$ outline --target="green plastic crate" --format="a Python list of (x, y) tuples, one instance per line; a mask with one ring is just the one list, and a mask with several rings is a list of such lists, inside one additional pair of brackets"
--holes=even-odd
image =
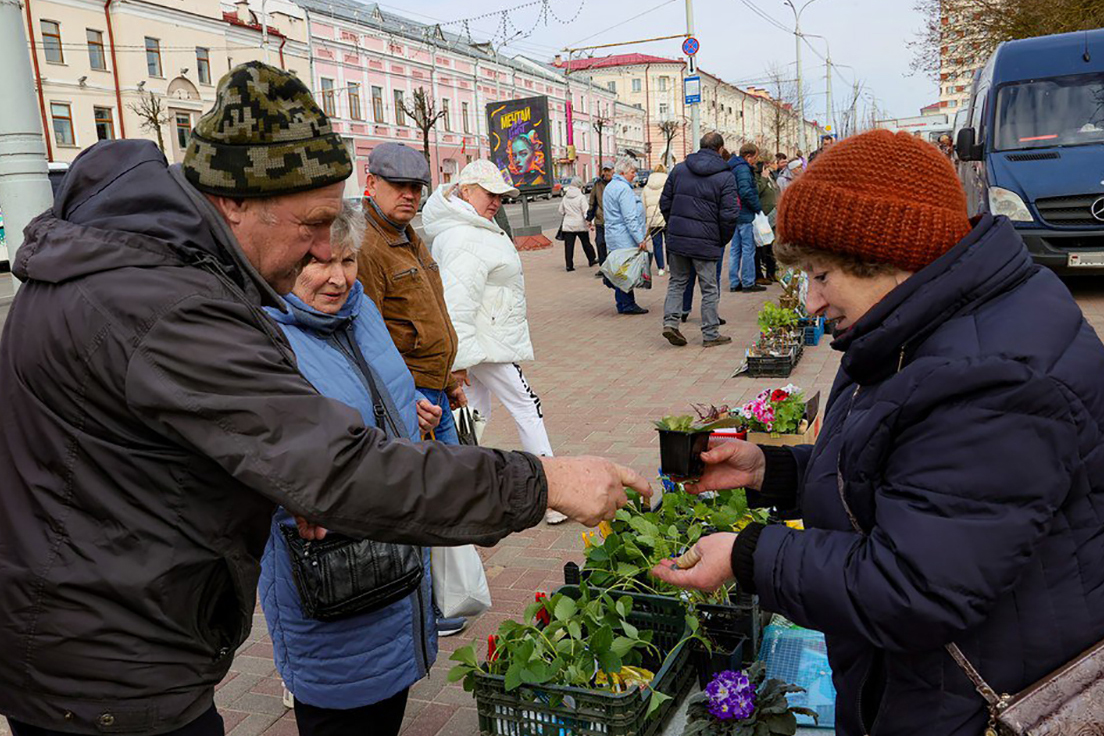
[[(672, 696), (650, 719), (646, 715), (651, 693), (638, 688), (626, 693), (612, 693), (565, 686), (523, 686), (509, 693), (505, 691), (504, 677), (482, 673), (476, 675), (475, 692), (480, 732), (486, 736), (654, 736), (662, 730), (674, 712), (678, 703), (690, 690), (696, 676), (687, 644), (681, 640), (686, 636), (685, 615), (680, 602), (670, 598), (629, 593), (611, 592), (616, 596), (627, 595), (633, 599), (633, 610), (628, 619), (637, 629), (654, 631), (652, 640), (665, 659), (649, 661), (647, 654), (643, 665), (648, 669), (659, 667), (652, 685), (660, 692)], [(566, 585), (554, 592), (576, 597), (579, 592), (578, 586)]]

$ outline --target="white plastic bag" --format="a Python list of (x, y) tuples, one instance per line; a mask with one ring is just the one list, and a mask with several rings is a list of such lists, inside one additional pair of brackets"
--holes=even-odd
[(638, 248), (620, 248), (609, 252), (606, 261), (602, 264), (600, 269), (603, 275), (618, 289), (627, 293), (644, 282), (644, 272), (648, 269), (649, 261), (649, 254), (645, 251)]
[(435, 547), (431, 549), (431, 565), (434, 601), (444, 618), (477, 616), (491, 607), (491, 598), (482, 560), (473, 544), (456, 547)]
[(772, 244), (775, 238), (771, 225), (767, 216), (760, 212), (755, 215), (753, 222), (753, 235), (756, 246), (761, 247)]

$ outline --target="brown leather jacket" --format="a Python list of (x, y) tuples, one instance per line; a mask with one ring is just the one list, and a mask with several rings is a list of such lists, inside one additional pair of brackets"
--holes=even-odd
[(422, 240), (411, 225), (401, 232), (379, 214), (367, 199), (364, 208), (367, 224), (364, 242), (358, 257), (358, 275), (366, 295), (374, 301), (382, 314), (393, 340), (413, 376), (417, 387), (437, 390), (452, 388), (451, 369), (457, 353), (458, 341), (447, 310), (439, 268)]

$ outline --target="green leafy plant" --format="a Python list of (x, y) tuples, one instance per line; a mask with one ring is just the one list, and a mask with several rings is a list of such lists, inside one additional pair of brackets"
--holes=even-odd
[[(555, 685), (624, 691), (628, 682), (650, 681), (653, 674), (639, 668), (647, 651), (660, 660), (660, 652), (652, 642), (653, 632), (640, 630), (628, 620), (633, 607), (632, 597), (623, 595), (616, 598), (608, 592), (595, 590), (583, 584), (577, 599), (562, 593), (538, 600), (526, 609), (523, 622), (508, 620), (503, 622), (493, 640), (494, 649), (482, 665), (478, 662), (473, 644), (460, 648), (449, 659), (459, 663), (449, 672), (449, 682), (462, 680), (466, 691), (472, 691), (479, 672), (503, 676), (506, 692), (525, 686)], [(653, 690), (649, 704), (648, 715), (669, 699), (669, 695)]]
[(653, 422), (658, 429), (666, 431), (689, 432), (698, 431), (695, 418), (691, 415), (670, 415), (664, 417), (660, 420)]
[(797, 730), (796, 715), (807, 715), (817, 721), (817, 713), (809, 709), (790, 706), (785, 694), (803, 692), (803, 688), (775, 679), (766, 680), (765, 665), (757, 661), (744, 674), (728, 671), (718, 673), (705, 690), (694, 695), (688, 700), (687, 723), (681, 736), (793, 736)]
[(779, 389), (766, 389), (754, 399), (737, 410), (737, 414), (745, 420), (750, 431), (789, 434), (798, 432), (805, 415), (805, 396), (798, 387), (791, 384)]
[(781, 307), (772, 302), (766, 302), (760, 311), (757, 320), (759, 328), (762, 333), (773, 333), (781, 330), (792, 331), (798, 324), (799, 316), (795, 310)]

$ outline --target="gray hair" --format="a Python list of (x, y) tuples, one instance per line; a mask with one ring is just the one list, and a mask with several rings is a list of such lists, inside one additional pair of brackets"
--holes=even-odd
[(638, 170), (638, 163), (636, 159), (630, 156), (625, 155), (617, 158), (614, 164), (613, 169), (614, 173), (624, 176), (631, 170)]
[(577, 176), (573, 176), (570, 180), (569, 185), (581, 188), (583, 184), (582, 179)]
[(341, 210), (331, 226), (330, 233), (331, 247), (345, 249), (354, 254), (358, 254), (363, 241), (366, 227), (365, 216), (360, 201), (347, 199), (342, 202)]

